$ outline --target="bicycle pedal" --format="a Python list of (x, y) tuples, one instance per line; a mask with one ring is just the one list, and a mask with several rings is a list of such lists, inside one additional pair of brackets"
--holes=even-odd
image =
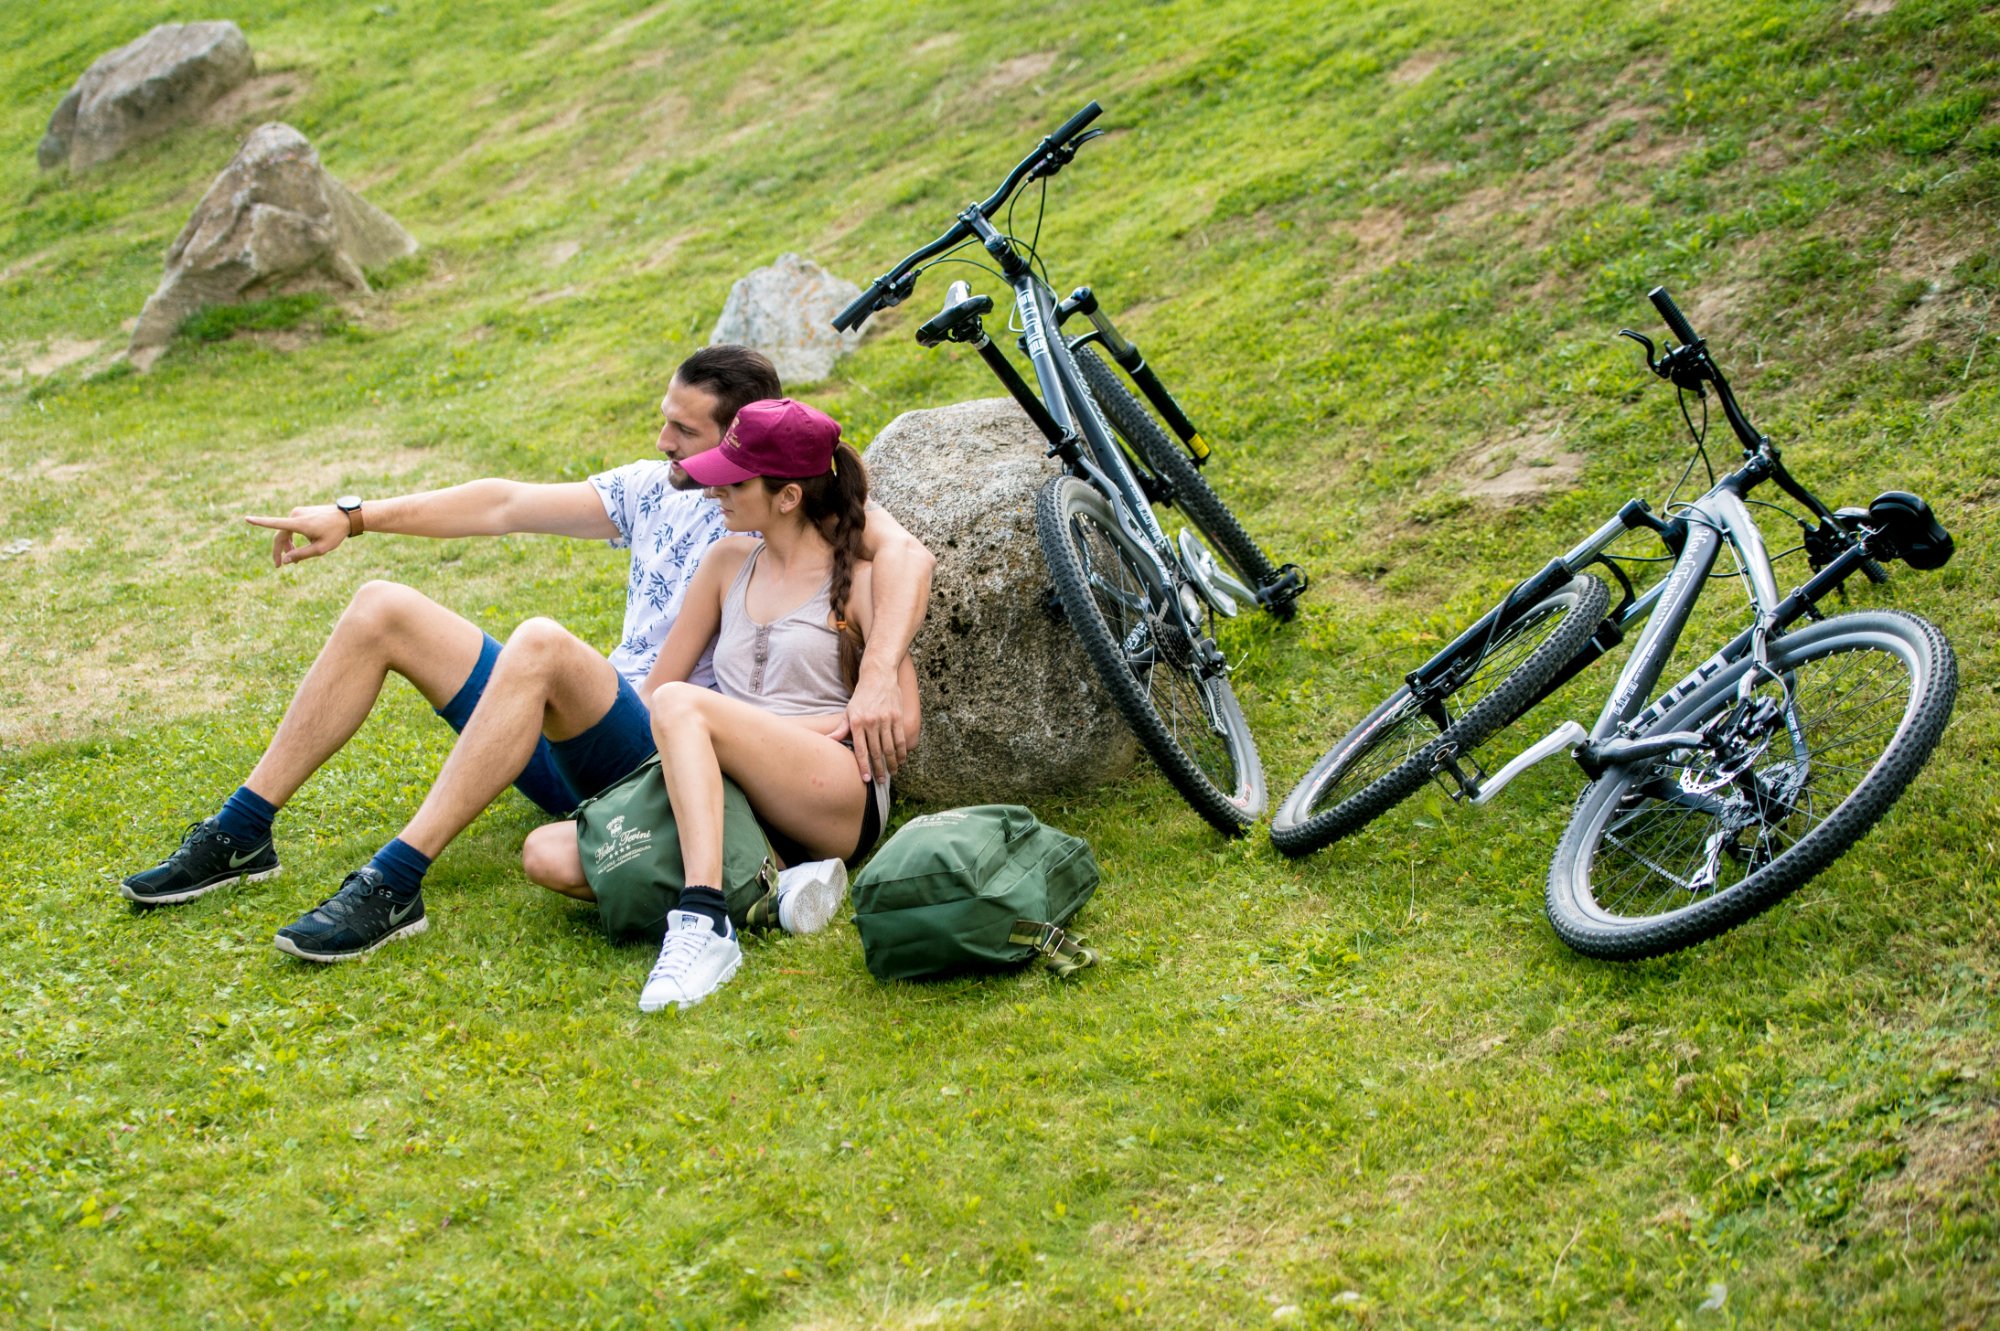
[[(1478, 791), (1485, 773), (1468, 754), (1462, 767), (1456, 751), (1448, 747), (1439, 750), (1433, 761), (1430, 776), (1455, 803), (1463, 802)], [(1471, 767), (1470, 775), (1466, 773), (1465, 767)]]
[(1572, 719), (1560, 724), (1548, 735), (1512, 759), (1479, 786), (1470, 798), (1471, 805), (1480, 806), (1492, 800), (1511, 782), (1529, 768), (1555, 754), (1575, 747), (1587, 738), (1587, 733), (1581, 724)]

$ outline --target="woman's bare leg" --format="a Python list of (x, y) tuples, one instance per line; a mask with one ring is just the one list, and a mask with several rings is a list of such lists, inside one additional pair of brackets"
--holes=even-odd
[(522, 848), (523, 869), (530, 881), (577, 900), (596, 901), (595, 897), (585, 878), (580, 852), (578, 824), (572, 820), (544, 825), (533, 830), (526, 839)]
[(860, 779), (852, 754), (838, 742), (764, 710), (694, 685), (672, 684), (660, 688), (652, 698), (653, 731), (662, 757), (662, 772), (675, 816), (688, 883), (720, 887), (723, 855), (723, 774), (736, 781), (766, 820), (821, 858), (840, 858), (850, 853), (858, 839), (870, 787)]

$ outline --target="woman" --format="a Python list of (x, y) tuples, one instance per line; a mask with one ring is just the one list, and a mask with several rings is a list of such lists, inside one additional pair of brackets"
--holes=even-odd
[[(889, 812), (887, 781), (865, 782), (848, 747), (831, 736), (842, 730), (871, 616), (870, 565), (858, 557), (868, 488), (863, 465), (829, 416), (787, 398), (746, 404), (718, 448), (683, 460), (683, 466), (720, 504), (728, 530), (762, 535), (724, 538), (706, 553), (641, 695), (648, 703), (688, 882), (640, 1000), (643, 1011), (697, 1003), (734, 974), (741, 954), (718, 888), (722, 866), (723, 775), (741, 786), (784, 860), (856, 859), (873, 847)], [(559, 824), (533, 833), (522, 853), (531, 879), (574, 895), (587, 895), (573, 824)], [(906, 657), (900, 671), (906, 731), (916, 735), (920, 716), (914, 668)], [(712, 641), (716, 691), (685, 683)]]

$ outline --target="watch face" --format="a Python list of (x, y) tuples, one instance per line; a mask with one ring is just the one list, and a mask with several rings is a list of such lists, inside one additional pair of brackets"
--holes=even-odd
[(343, 511), (350, 511), (360, 508), (363, 502), (357, 495), (347, 495), (336, 499), (336, 506)]

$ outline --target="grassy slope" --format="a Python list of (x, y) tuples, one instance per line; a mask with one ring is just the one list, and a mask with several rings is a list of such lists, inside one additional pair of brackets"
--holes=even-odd
[[(1307, 1323), (1974, 1324), (1994, 1315), (1996, 1178), (1994, 693), (1995, 247), (2000, 29), (1970, 0), (1911, 0), (1850, 20), (1841, 4), (1426, 6), (1223, 1), (1135, 6), (659, 5), (572, 0), (545, 9), (465, 0), (435, 5), (267, 4), (247, 32), (289, 120), (428, 247), (344, 328), (291, 353), (251, 339), (178, 348), (151, 377), (91, 377), (96, 360), (0, 389), (0, 537), (36, 543), (0, 566), (0, 1052), (0, 1307), (25, 1324), (784, 1324), (1262, 1323), (1287, 1304)], [(730, 279), (790, 248), (861, 280), (931, 233), (1038, 133), (1094, 95), (1117, 130), (1056, 184), (1045, 240), (1059, 280), (1094, 280), (1226, 450), (1212, 471), (1259, 534), (1317, 575), (1300, 624), (1242, 629), (1243, 691), (1280, 791), (1424, 641), (1633, 492), (1660, 500), (1682, 461), (1670, 403), (1608, 333), (1651, 323), (1644, 288), (1675, 286), (1800, 474), (1844, 503), (1896, 484), (1930, 495), (1961, 541), (1952, 567), (1856, 595), (1933, 616), (1956, 641), (1966, 685), (1939, 759), (1866, 846), (1768, 918), (1684, 957), (1614, 969), (1567, 954), (1540, 919), (1540, 883), (1575, 778), (1551, 766), (1469, 816), (1425, 798), (1352, 844), (1302, 863), (1212, 837), (1157, 779), (1037, 809), (1094, 839), (1108, 879), (1086, 919), (1114, 964), (1079, 981), (878, 989), (846, 932), (759, 946), (728, 991), (689, 1017), (639, 1020), (631, 1000), (646, 957), (605, 947), (583, 914), (523, 887), (511, 858), (531, 811), (503, 801), (434, 872), (428, 937), (332, 974), (283, 963), (267, 938), (394, 828), (445, 750), (407, 688), (285, 815), (286, 876), (185, 910), (133, 918), (106, 891), (247, 771), (333, 613), (366, 577), (409, 579), (498, 631), (543, 612), (609, 643), (618, 622), (618, 556), (552, 541), (366, 542), (278, 578), (231, 516), (247, 509), (501, 473), (569, 478), (646, 452), (662, 373), (705, 337)], [(116, 341), (157, 278), (161, 251), (244, 127), (185, 133), (85, 180), (37, 176), (30, 156), (48, 109), (92, 55), (180, 12), (124, 1), (78, 15), (35, 0), (0, 11), (0, 367), (60, 338)], [(814, 395), (866, 438), (901, 410), (990, 392), (974, 363), (910, 345), (919, 296)], [(1478, 449), (1580, 453), (1580, 483), (1536, 506), (1499, 510), (1458, 499), (1450, 479)]]

